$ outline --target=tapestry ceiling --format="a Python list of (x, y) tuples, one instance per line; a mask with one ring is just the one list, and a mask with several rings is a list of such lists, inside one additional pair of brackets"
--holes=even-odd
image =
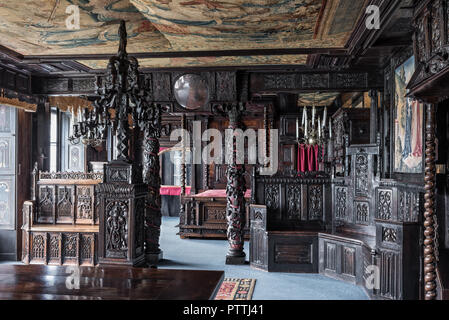
[[(0, 4), (0, 44), (25, 56), (58, 55), (86, 55), (86, 61), (89, 54), (113, 54), (117, 51), (118, 41), (117, 31), (119, 20), (123, 19), (127, 21), (128, 45), (128, 53), (179, 52), (256, 49), (321, 48), (343, 48), (353, 29), (363, 9), (364, 1), (344, 0), (266, 0), (233, 0), (227, 1), (195, 0), (2, 0)], [(144, 67), (253, 65), (282, 64), (304, 64), (307, 59), (304, 55), (273, 55), (265, 57), (261, 56), (151, 59), (140, 62)], [(78, 6), (80, 14), (80, 29), (68, 30), (66, 22), (70, 15), (66, 10), (70, 4)], [(91, 61), (85, 64), (104, 69), (105, 62)]]

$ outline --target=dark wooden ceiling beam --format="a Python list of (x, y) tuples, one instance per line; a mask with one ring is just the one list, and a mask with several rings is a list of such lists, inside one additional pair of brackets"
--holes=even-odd
[[(342, 55), (346, 54), (346, 49), (338, 48), (285, 48), (281, 49), (257, 49), (208, 51), (191, 51), (169, 52), (155, 52), (133, 53), (129, 53), (129, 55), (140, 59), (149, 58), (177, 58), (200, 57), (206, 57), (239, 56), (284, 55), (300, 55), (321, 53), (323, 54)], [(108, 60), (113, 54), (80, 54), (78, 55), (29, 55), (23, 57), (23, 61), (31, 63), (40, 63), (71, 60)]]

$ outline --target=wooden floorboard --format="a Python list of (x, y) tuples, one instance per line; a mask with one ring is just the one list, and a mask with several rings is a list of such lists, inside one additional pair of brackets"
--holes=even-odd
[[(19, 299), (44, 300), (48, 299), (63, 300), (117, 299), (172, 300), (205, 300), (213, 298), (223, 279), (224, 271), (169, 270), (165, 269), (139, 268), (112, 266), (88, 267), (45, 266), (41, 265), (0, 265), (0, 299)], [(79, 289), (70, 289), (70, 278), (74, 268), (79, 271)]]

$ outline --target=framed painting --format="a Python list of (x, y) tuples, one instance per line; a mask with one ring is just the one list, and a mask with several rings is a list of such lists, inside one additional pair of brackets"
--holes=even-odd
[(416, 100), (406, 97), (407, 92), (406, 87), (415, 70), (415, 64), (414, 55), (400, 65), (394, 70), (394, 108), (395, 112), (394, 125), (394, 172), (398, 173), (415, 174), (423, 173), (423, 105)]

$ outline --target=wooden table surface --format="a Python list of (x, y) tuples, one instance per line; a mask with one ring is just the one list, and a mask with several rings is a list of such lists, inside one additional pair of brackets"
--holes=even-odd
[[(18, 265), (0, 265), (0, 299), (30, 299), (43, 300), (50, 299), (55, 300), (114, 299), (118, 300), (127, 299), (166, 300), (204, 300), (213, 299), (224, 277), (224, 271), (205, 271), (138, 268), (115, 266), (80, 267), (72, 266)], [(73, 288), (75, 282), (71, 280), (78, 271), (79, 277), (79, 289)]]

